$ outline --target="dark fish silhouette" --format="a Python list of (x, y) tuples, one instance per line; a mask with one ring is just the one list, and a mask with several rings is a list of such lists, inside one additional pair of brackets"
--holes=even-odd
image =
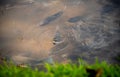
[(79, 21), (83, 18), (80, 16), (75, 16), (77, 17), (73, 17), (68, 20), (68, 22), (74, 23)]
[(59, 18), (63, 13), (63, 11), (60, 11), (46, 18), (45, 19), (41, 25), (39, 26), (43, 26), (46, 25)]
[(53, 44), (55, 45), (60, 43), (63, 42), (63, 38), (60, 32), (56, 32), (55, 37), (53, 39)]

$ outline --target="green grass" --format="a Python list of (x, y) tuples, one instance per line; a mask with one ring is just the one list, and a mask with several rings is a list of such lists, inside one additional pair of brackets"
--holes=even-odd
[(52, 65), (48, 64), (45, 64), (46, 71), (41, 71), (36, 68), (37, 69), (32, 69), (28, 67), (26, 68), (18, 67), (11, 63), (9, 64), (0, 65), (0, 77), (94, 77), (89, 75), (92, 73), (94, 75), (96, 74), (92, 72), (87, 72), (86, 69), (89, 69), (94, 71), (100, 69), (102, 70), (102, 74), (101, 71), (98, 71), (97, 75), (98, 74), (100, 73), (101, 76), (95, 76), (98, 77), (120, 77), (120, 66), (116, 65), (112, 65), (108, 64), (104, 61), (100, 63), (101, 62), (96, 61), (96, 63), (91, 65), (88, 64), (83, 61), (80, 61), (79, 65), (74, 64), (70, 63), (66, 64), (59, 64), (57, 63)]

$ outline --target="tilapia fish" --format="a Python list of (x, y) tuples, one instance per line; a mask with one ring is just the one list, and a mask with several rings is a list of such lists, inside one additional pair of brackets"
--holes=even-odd
[(42, 23), (41, 25), (40, 23), (40, 26), (44, 26), (52, 22), (53, 21), (54, 21), (60, 17), (63, 13), (63, 11), (60, 11), (46, 18), (45, 19)]

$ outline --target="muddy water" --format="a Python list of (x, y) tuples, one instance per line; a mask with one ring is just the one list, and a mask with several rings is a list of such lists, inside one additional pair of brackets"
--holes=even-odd
[[(94, 62), (95, 57), (98, 57), (101, 61), (105, 60), (111, 63), (116, 63), (116, 61), (112, 58), (116, 57), (119, 52), (120, 47), (119, 46), (119, 33), (120, 35), (119, 22), (118, 24), (119, 19), (117, 16), (118, 11), (119, 7), (112, 3), (103, 1), (104, 2), (97, 0), (90, 0), (92, 1), (86, 0), (33, 0), (23, 0), (19, 1), (9, 0), (11, 1), (4, 0), (1, 5), (0, 24), (0, 50), (1, 56), (2, 56), (13, 61), (17, 64), (25, 63), (28, 64), (33, 64), (38, 63), (42, 60), (49, 59), (50, 55), (54, 61), (61, 62), (67, 62), (70, 60), (75, 61), (79, 58), (81, 58), (91, 63)], [(108, 6), (105, 5), (110, 5)]]

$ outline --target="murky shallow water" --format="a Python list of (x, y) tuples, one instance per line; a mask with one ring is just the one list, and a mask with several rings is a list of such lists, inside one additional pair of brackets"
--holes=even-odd
[(117, 62), (113, 59), (120, 53), (120, 49), (119, 45), (120, 41), (119, 37), (120, 31), (119, 18), (117, 14), (119, 11), (119, 6), (106, 2), (103, 0), (102, 1), (96, 0), (46, 0), (26, 0), (16, 1), (12, 0), (8, 1), (6, 0), (2, 2), (0, 10), (1, 11), (0, 18), (0, 50), (1, 56), (5, 57), (13, 61), (17, 64), (25, 63), (28, 64), (35, 64), (41, 62), (41, 60), (48, 60), (49, 56), (51, 56), (54, 61), (61, 62), (68, 62), (69, 59), (73, 61), (73, 62), (80, 58), (87, 61), (91, 64), (94, 60), (97, 56), (101, 61), (104, 60), (108, 61), (110, 63), (115, 63)]

